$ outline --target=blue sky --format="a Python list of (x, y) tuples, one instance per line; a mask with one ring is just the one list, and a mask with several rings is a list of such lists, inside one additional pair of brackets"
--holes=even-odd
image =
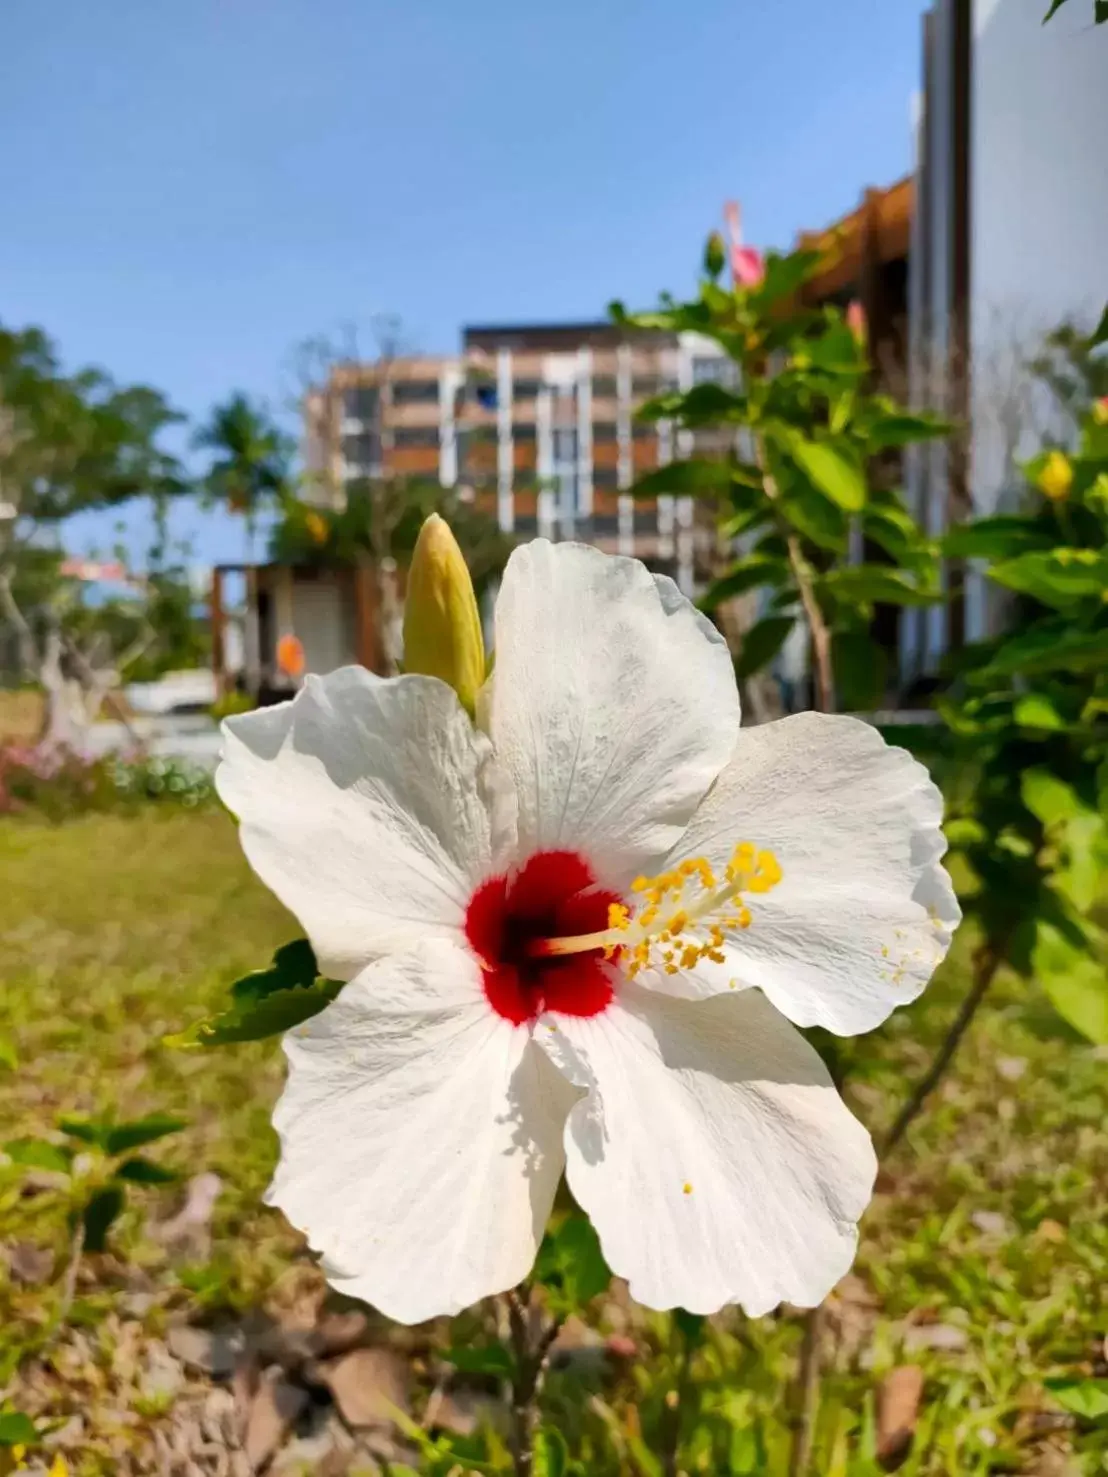
[[(613, 295), (640, 306), (692, 282), (703, 238), (729, 194), (742, 198), (750, 238), (778, 246), (852, 208), (865, 186), (889, 184), (910, 166), (910, 99), (919, 79), (919, 0), (562, 0), (558, 5), (522, 0), (191, 0), (179, 5), (139, 0), (6, 0), (0, 8), (0, 157), (0, 320), (46, 326), (71, 365), (96, 361), (119, 378), (153, 383), (193, 417), (237, 387), (279, 403), (293, 391), (289, 352), (303, 337), (354, 322), (365, 342), (374, 313), (398, 313), (415, 349), (452, 350), (463, 322), (599, 317)], [(240, 554), (242, 533), (230, 522), (181, 509), (175, 525), (195, 540), (198, 559)], [(74, 548), (109, 542), (111, 526), (100, 519), (69, 531)], [(130, 539), (143, 543), (143, 518), (131, 515)]]

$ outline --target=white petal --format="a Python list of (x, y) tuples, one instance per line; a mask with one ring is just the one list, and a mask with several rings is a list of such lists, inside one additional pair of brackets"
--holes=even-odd
[(628, 985), (607, 1012), (589, 1019), (540, 1020), (536, 1037), (587, 1096), (571, 1110), (566, 1132), (567, 1176), (573, 1194), (592, 1220), (612, 1271), (629, 1279), (632, 1297), (646, 1306), (709, 1313), (736, 1301), (755, 1317), (786, 1301), (799, 1306), (816, 1306), (851, 1265), (856, 1247), (856, 1223), (871, 1195), (877, 1165), (869, 1135), (840, 1100), (817, 1054), (757, 991), (689, 1003)]
[(495, 834), (491, 789), (495, 772), (488, 740), (474, 729), (450, 688), (435, 679), (412, 675), (385, 681), (352, 666), (322, 678), (312, 677), (292, 702), (226, 720), (223, 757), (215, 778), (220, 796), (240, 821), (242, 845), (253, 868), (303, 924), (325, 975), (346, 980), (376, 957), (428, 935), (457, 936), (469, 895), (490, 869), (493, 848), (504, 843)]
[[(704, 855), (721, 868), (740, 840), (773, 850), (783, 870), (783, 879), (770, 893), (748, 897), (753, 925), (729, 936), (726, 965), (700, 964), (688, 978), (676, 978), (672, 993), (724, 990), (731, 984), (759, 987), (796, 1025), (819, 1025), (846, 1036), (875, 1028), (897, 1007), (916, 998), (945, 954), (961, 914), (943, 866), (942, 797), (923, 767), (902, 749), (889, 746), (873, 727), (853, 718), (807, 713), (741, 731), (733, 757), (693, 819), (673, 858)], [(654, 987), (668, 989), (666, 978), (653, 972), (641, 978)]]
[(409, 954), (380, 961), (355, 978), (323, 1013), (285, 1037), (290, 1077), (273, 1119), (281, 1140), (281, 1159), (269, 1196), (320, 1252), (331, 1285), (407, 1324), (454, 1312), (518, 1283), (530, 1271), (563, 1167), (562, 1132), (574, 1093), (535, 1044), (530, 1033), (493, 1014), (480, 987), (479, 968), (466, 950), (434, 939)]
[(496, 608), (496, 667), (486, 702), (487, 721), (498, 759), (512, 775), (519, 801), (519, 853), (564, 847), (582, 850), (608, 885), (622, 886), (676, 843), (693, 810), (732, 752), (739, 723), (738, 698), (727, 644), (668, 580), (656, 580), (639, 561), (608, 556), (585, 546), (534, 540), (511, 554)]

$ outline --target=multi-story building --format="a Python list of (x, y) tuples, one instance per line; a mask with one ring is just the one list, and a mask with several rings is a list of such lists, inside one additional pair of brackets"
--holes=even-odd
[(462, 488), (496, 517), (502, 529), (519, 537), (579, 538), (609, 551), (637, 555), (690, 591), (710, 576), (715, 543), (711, 518), (700, 517), (689, 498), (634, 499), (627, 491), (638, 477), (690, 452), (723, 449), (729, 439), (677, 431), (667, 424), (635, 421), (635, 408), (661, 392), (728, 377), (731, 365), (715, 344), (696, 335), (629, 333), (605, 322), (525, 326), (474, 326), (464, 329), (462, 355), (407, 357), (340, 365), (307, 403), (307, 460), (316, 473), (317, 496), (341, 504), (363, 480), (397, 476), (435, 478), (444, 486)]

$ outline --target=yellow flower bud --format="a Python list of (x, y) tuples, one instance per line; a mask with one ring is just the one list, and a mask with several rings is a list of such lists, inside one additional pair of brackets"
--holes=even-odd
[(1049, 455), (1039, 475), (1038, 484), (1040, 489), (1046, 497), (1052, 501), (1063, 501), (1068, 497), (1073, 483), (1073, 468), (1067, 456), (1059, 450), (1053, 450)]
[(434, 513), (423, 524), (414, 550), (406, 590), (404, 620), (404, 671), (437, 677), (452, 687), (468, 712), (474, 714), (477, 695), (485, 676), (485, 655), (481, 624), (473, 585), (462, 553), (446, 521)]
[(327, 522), (319, 513), (313, 510), (308, 512), (305, 516), (305, 527), (311, 540), (317, 544), (323, 544), (327, 539), (329, 531)]

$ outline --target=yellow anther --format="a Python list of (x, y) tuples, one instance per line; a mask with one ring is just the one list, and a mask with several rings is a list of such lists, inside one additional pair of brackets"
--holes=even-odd
[(691, 1195), (693, 1188), (692, 1184), (686, 1181), (682, 1186), (684, 1195)]
[(631, 884), (631, 892), (638, 892), (646, 891), (651, 885), (650, 879), (640, 874)]
[(677, 935), (684, 931), (688, 924), (688, 915), (684, 910), (680, 910), (674, 913), (668, 922), (667, 929), (670, 935)]
[(608, 908), (608, 928), (620, 931), (626, 931), (630, 924), (630, 909), (622, 903), (611, 903)]

